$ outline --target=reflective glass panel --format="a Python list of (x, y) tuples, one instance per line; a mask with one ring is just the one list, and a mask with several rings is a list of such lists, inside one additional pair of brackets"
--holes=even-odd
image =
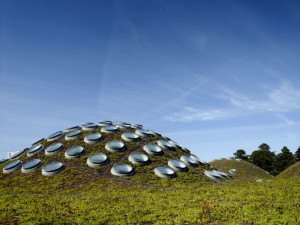
[(49, 164), (48, 164), (43, 168), (45, 172), (52, 172), (60, 169), (63, 165), (61, 162), (53, 162)]
[(10, 163), (6, 165), (5, 165), (3, 169), (6, 170), (12, 169), (12, 168), (16, 167), (21, 164), (21, 161), (20, 160), (16, 160), (16, 161)]
[(22, 168), (26, 170), (29, 169), (39, 166), (41, 164), (41, 160), (37, 159), (34, 159), (24, 164)]

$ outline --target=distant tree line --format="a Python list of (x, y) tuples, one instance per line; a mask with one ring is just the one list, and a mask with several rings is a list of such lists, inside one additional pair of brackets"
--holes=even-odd
[(299, 146), (297, 150), (294, 155), (285, 145), (281, 150), (281, 152), (276, 155), (275, 152), (270, 151), (270, 147), (268, 144), (264, 143), (258, 147), (258, 150), (253, 151), (250, 155), (246, 155), (248, 154), (242, 149), (238, 149), (234, 154), (235, 158), (244, 160), (250, 162), (259, 167), (270, 173), (270, 174), (275, 176), (293, 164), (298, 161), (300, 161), (300, 148)]

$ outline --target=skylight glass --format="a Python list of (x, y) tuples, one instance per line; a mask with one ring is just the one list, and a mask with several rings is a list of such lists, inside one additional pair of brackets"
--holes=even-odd
[(158, 146), (152, 143), (148, 143), (150, 144), (146, 144), (143, 148), (144, 151), (150, 155), (153, 155), (158, 156), (163, 154), (163, 152), (161, 148), (161, 147)]
[(137, 134), (130, 132), (126, 132), (122, 134), (121, 137), (122, 139), (128, 142), (136, 142), (140, 140), (140, 138)]
[(64, 136), (65, 135), (61, 132), (63, 131), (59, 131), (57, 132), (56, 132), (50, 135), (47, 139), (47, 141), (53, 141), (58, 139)]
[(188, 171), (188, 169), (186, 165), (182, 162), (180, 160), (172, 159), (168, 161), (168, 166), (174, 170), (177, 171), (184, 172)]
[(176, 174), (171, 168), (167, 167), (159, 166), (161, 167), (156, 167), (154, 170), (155, 174), (158, 176), (162, 178), (172, 178), (176, 177)]
[(183, 162), (187, 165), (194, 166), (194, 167), (198, 166), (197, 162), (191, 158), (185, 155), (182, 155), (180, 158), (181, 161)]
[(116, 152), (121, 152), (125, 151), (125, 144), (122, 142), (118, 140), (115, 140), (111, 141), (107, 143), (106, 142), (105, 149), (108, 150), (108, 151), (113, 153)]
[(30, 157), (35, 155), (41, 152), (45, 149), (43, 145), (39, 144), (37, 145), (36, 145), (30, 148), (27, 152), (27, 156)]
[(87, 160), (88, 167), (89, 166), (95, 168), (95, 167), (99, 167), (105, 165), (109, 162), (109, 158), (104, 154), (100, 153), (98, 153), (91, 155)]
[(90, 144), (95, 144), (99, 142), (103, 139), (102, 135), (99, 133), (93, 133), (86, 135), (84, 139), (84, 142)]
[(134, 175), (134, 171), (132, 167), (130, 165), (126, 164), (120, 164), (113, 166), (111, 169), (111, 173), (116, 176), (120, 176), (122, 177), (126, 176), (130, 176)]
[(101, 132), (108, 133), (115, 133), (119, 132), (119, 130), (116, 126), (112, 125), (108, 126), (105, 126), (101, 128)]
[(83, 147), (81, 146), (75, 146), (68, 148), (65, 153), (65, 157), (68, 159), (71, 159), (78, 158), (86, 153), (85, 152), (85, 151)]
[(25, 149), (13, 155), (10, 159), (17, 159), (18, 158), (25, 153), (27, 149)]
[(97, 124), (91, 123), (87, 123), (82, 125), (82, 130), (88, 130), (86, 131), (93, 130), (94, 130), (98, 128), (99, 126)]
[(145, 165), (150, 163), (150, 161), (147, 155), (143, 153), (135, 152), (137, 153), (133, 153), (128, 157), (130, 158), (128, 158), (130, 162), (134, 164), (138, 164)]
[(173, 146), (168, 142), (164, 140), (158, 140), (157, 143), (160, 147), (165, 148), (163, 149), (173, 150)]
[(74, 127), (67, 128), (66, 131), (67, 132), (73, 131), (76, 130), (81, 130), (81, 127), (79, 126), (72, 126)]
[(57, 154), (63, 150), (64, 149), (64, 145), (61, 143), (54, 143), (52, 144), (45, 149), (45, 155), (53, 155)]
[(3, 173), (5, 174), (13, 172), (21, 168), (22, 164), (23, 163), (19, 160), (15, 160), (17, 161), (14, 161), (8, 164), (3, 167)]
[(65, 136), (65, 140), (74, 140), (81, 136), (81, 134), (82, 134), (80, 130), (76, 130), (72, 131), (66, 134)]
[(39, 159), (34, 159), (26, 163), (22, 166), (22, 173), (29, 173), (34, 171), (38, 169), (42, 166), (42, 161)]
[(64, 167), (62, 163), (60, 162), (52, 162), (52, 163), (45, 165), (42, 170), (42, 175), (47, 176), (55, 175), (56, 174), (62, 171), (63, 169), (64, 171)]
[(99, 121), (98, 125), (99, 123), (99, 126), (105, 126), (112, 125), (112, 121)]
[(136, 134), (142, 137), (152, 137), (152, 135), (149, 131), (142, 129), (137, 129), (135, 132)]

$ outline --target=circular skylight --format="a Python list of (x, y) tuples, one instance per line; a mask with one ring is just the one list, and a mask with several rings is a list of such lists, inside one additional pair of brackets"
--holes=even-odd
[(27, 149), (23, 149), (25, 150), (20, 151), (12, 156), (10, 159), (17, 159), (18, 158), (25, 153)]
[(88, 166), (95, 168), (95, 167), (99, 167), (108, 163), (109, 161), (109, 159), (105, 154), (100, 153), (94, 154), (88, 157), (87, 162)]
[(84, 139), (84, 142), (90, 144), (95, 144), (99, 142), (103, 139), (102, 135), (99, 133), (93, 133), (86, 135)]
[(205, 170), (204, 174), (208, 177), (214, 180), (217, 179), (221, 179), (222, 177), (222, 176), (211, 171)]
[(82, 126), (91, 125), (95, 123), (90, 122), (85, 122), (87, 123), (82, 123)]
[(176, 173), (170, 168), (161, 166), (160, 167), (156, 167), (154, 170), (155, 174), (160, 177), (163, 178), (172, 178), (176, 177)]
[(116, 125), (118, 127), (121, 129), (126, 129), (131, 128), (131, 125), (127, 123), (123, 122), (117, 122)]
[(173, 146), (168, 142), (164, 140), (158, 140), (157, 143), (159, 146), (165, 149), (173, 150)]
[(41, 152), (45, 149), (43, 145), (39, 144), (37, 145), (36, 145), (30, 148), (27, 152), (27, 156), (30, 157), (35, 155)]
[(72, 131), (66, 134), (65, 136), (65, 140), (74, 140), (78, 138), (82, 134), (80, 130), (75, 130), (73, 131)]
[(22, 164), (23, 163), (19, 160), (17, 160), (8, 164), (3, 167), (3, 173), (5, 174), (13, 172), (21, 168)]
[(106, 142), (105, 149), (108, 150), (108, 151), (113, 153), (116, 152), (121, 152), (125, 151), (125, 144), (122, 142), (118, 140), (115, 140), (111, 141), (107, 143)]
[(194, 166), (194, 167), (198, 166), (196, 161), (189, 157), (184, 155), (183, 154), (180, 158), (180, 160), (186, 164), (187, 165)]
[(37, 141), (33, 143), (32, 142), (32, 146), (33, 146), (43, 141), (44, 140), (46, 139), (42, 138)]
[(75, 126), (71, 127), (67, 129), (66, 128), (66, 132), (68, 132), (76, 130), (81, 130), (81, 127), (79, 126)]
[(191, 153), (189, 152), (191, 151), (186, 148), (182, 146), (180, 146), (183, 151), (189, 153)]
[(168, 142), (175, 148), (180, 148), (181, 150), (181, 147), (179, 146), (180, 145), (175, 142), (171, 140), (169, 141)]
[(22, 166), (22, 173), (29, 173), (34, 171), (38, 169), (42, 166), (42, 161), (38, 159), (34, 159), (26, 163)]
[(81, 146), (75, 146), (68, 148), (65, 153), (65, 157), (68, 159), (71, 159), (78, 158), (86, 153), (85, 152), (85, 151), (83, 147)]
[(151, 130), (149, 130), (150, 133), (155, 136), (160, 137), (161, 137), (161, 134), (158, 133)]
[(45, 155), (53, 155), (57, 154), (63, 150), (64, 149), (64, 145), (61, 143), (54, 143), (52, 144), (45, 149)]
[(138, 164), (145, 165), (150, 163), (150, 161), (147, 155), (143, 153), (135, 152), (137, 153), (133, 153), (128, 157), (130, 158), (128, 158), (130, 162), (134, 164)]
[(174, 159), (172, 159), (168, 161), (168, 166), (174, 170), (176, 171), (185, 172), (188, 170), (187, 166), (182, 162), (180, 160)]
[(220, 175), (221, 177), (225, 178), (229, 178), (226, 173), (221, 172), (216, 170), (211, 171), (213, 172)]
[(198, 157), (194, 155), (190, 155), (190, 158), (197, 162), (199, 165), (204, 166), (206, 165), (206, 162)]
[(138, 124), (131, 124), (132, 129), (133, 128), (142, 129), (144, 127), (142, 125)]
[(58, 139), (64, 136), (65, 135), (61, 132), (63, 131), (58, 131), (58, 132), (51, 134), (47, 139), (47, 141), (53, 141)]
[(105, 126), (101, 128), (101, 132), (108, 133), (115, 133), (119, 132), (119, 130), (116, 126), (112, 125), (108, 126)]
[(82, 130), (88, 130), (86, 131), (90, 130), (94, 130), (98, 128), (99, 126), (97, 124), (91, 123), (87, 123), (82, 125)]
[(237, 172), (236, 171), (235, 169), (231, 169), (230, 168), (229, 173), (233, 174)]
[(149, 131), (142, 129), (138, 129), (134, 132), (140, 136), (145, 137), (152, 137), (152, 135)]
[(162, 149), (160, 149), (162, 148), (152, 143), (148, 143), (150, 144), (147, 144), (143, 147), (144, 151), (150, 155), (162, 155), (163, 153)]
[(130, 165), (126, 164), (120, 164), (116, 165), (111, 168), (111, 172), (113, 175), (120, 176), (130, 176), (134, 175), (134, 171), (132, 167)]
[(56, 174), (62, 171), (64, 168), (63, 164), (60, 162), (53, 162), (49, 164), (47, 164), (47, 165), (43, 167), (42, 171), (42, 175), (47, 176), (55, 175)]
[(126, 132), (122, 134), (121, 137), (123, 139), (128, 142), (136, 142), (140, 140), (139, 136), (137, 134), (130, 132)]
[(110, 121), (99, 121), (98, 125), (99, 123), (99, 126), (105, 126), (112, 125), (112, 122)]

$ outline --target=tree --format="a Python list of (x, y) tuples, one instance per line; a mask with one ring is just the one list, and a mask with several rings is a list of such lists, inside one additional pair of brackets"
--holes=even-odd
[(300, 145), (294, 155), (294, 157), (296, 161), (300, 161)]
[(248, 155), (246, 155), (246, 152), (242, 149), (238, 149), (234, 154), (235, 158), (245, 160), (247, 161), (248, 159)]
[(281, 153), (279, 153), (276, 157), (276, 166), (277, 174), (284, 170), (290, 166), (295, 163), (296, 160), (295, 160), (294, 156), (286, 146), (285, 146), (281, 149)]
[(270, 151), (270, 146), (264, 143), (259, 146), (259, 150), (253, 151), (249, 158), (252, 163), (268, 172), (273, 175), (275, 172), (276, 174), (275, 167), (276, 157), (275, 153)]
[(260, 150), (268, 152), (270, 151), (270, 146), (268, 144), (264, 143), (263, 143), (258, 147), (259, 149)]

